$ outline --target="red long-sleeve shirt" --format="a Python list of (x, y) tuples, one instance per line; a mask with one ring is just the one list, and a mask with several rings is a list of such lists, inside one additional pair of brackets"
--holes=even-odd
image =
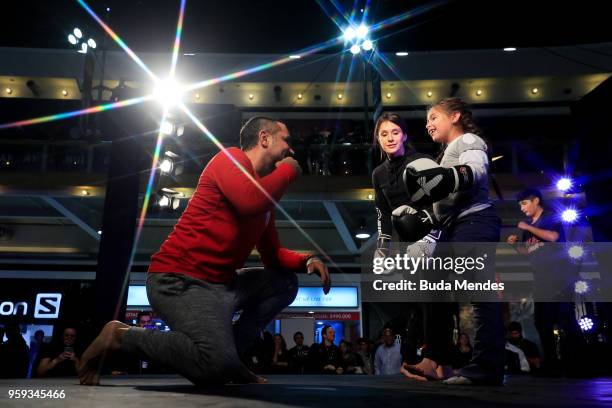
[[(201, 175), (197, 187), (184, 212), (159, 251), (152, 256), (149, 273), (183, 273), (196, 278), (212, 282), (229, 283), (235, 275), (237, 269), (242, 268), (252, 249), (256, 246), (264, 266), (293, 270), (303, 268), (309, 255), (300, 253), (281, 247), (275, 225), (274, 204), (252, 182), (225, 153), (221, 152), (212, 158)], [(277, 202), (297, 175), (295, 169), (287, 164), (282, 164), (267, 176), (261, 178), (257, 175), (249, 158), (239, 148), (227, 148), (227, 152), (250, 173)]]

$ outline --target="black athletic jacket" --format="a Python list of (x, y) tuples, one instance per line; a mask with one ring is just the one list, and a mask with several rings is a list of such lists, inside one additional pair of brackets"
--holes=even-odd
[(392, 237), (392, 211), (402, 205), (410, 205), (410, 197), (407, 191), (403, 178), (404, 170), (409, 163), (415, 160), (423, 158), (432, 158), (428, 155), (419, 153), (413, 150), (408, 150), (403, 156), (385, 160), (385, 161), (374, 169), (372, 176), (372, 181), (375, 192), (375, 205), (377, 214), (378, 228), (378, 241), (377, 248), (388, 248), (390, 242)]

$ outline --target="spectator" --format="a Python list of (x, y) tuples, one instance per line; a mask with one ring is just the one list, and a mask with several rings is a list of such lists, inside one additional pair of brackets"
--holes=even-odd
[(153, 322), (153, 317), (151, 312), (146, 311), (142, 311), (138, 313), (137, 318), (137, 326), (140, 327), (150, 329), (154, 329), (156, 328)]
[(340, 350), (343, 362), (342, 366), (344, 374), (363, 374), (363, 366), (364, 364), (360, 356), (352, 352), (352, 346), (347, 340), (342, 340), (340, 343)]
[(303, 333), (299, 332), (294, 333), (293, 339), (296, 345), (289, 350), (289, 362), (291, 372), (298, 374), (303, 374), (307, 363), (308, 353), (310, 348), (304, 344), (304, 337)]
[(63, 332), (61, 341), (49, 345), (45, 344), (40, 350), (41, 359), (37, 369), (37, 377), (65, 377), (77, 375), (76, 368), (79, 362), (80, 355), (75, 348), (77, 337), (77, 332), (75, 328), (71, 327), (66, 327)]
[(343, 365), (341, 354), (339, 348), (334, 343), (335, 335), (335, 331), (333, 327), (325, 324), (321, 332), (323, 341), (319, 344), (313, 344), (309, 352), (309, 357), (311, 369), (314, 373), (335, 374), (342, 374), (343, 372), (342, 363)]
[(356, 353), (361, 359), (363, 363), (362, 369), (364, 374), (370, 375), (374, 374), (372, 354), (370, 350), (371, 349), (370, 344), (367, 339), (362, 338), (357, 339), (358, 350)]
[(37, 364), (40, 357), (40, 351), (44, 341), (44, 332), (41, 330), (37, 330), (34, 334), (34, 338), (30, 341), (29, 360), (28, 373), (27, 377), (32, 378), (34, 373), (33, 372)]
[(10, 323), (5, 326), (7, 341), (2, 344), (2, 361), (0, 365), (0, 377), (5, 378), (27, 378), (29, 360), (29, 350), (26, 343), (21, 334), (19, 325), (16, 323)]
[(402, 359), (400, 351), (401, 345), (395, 341), (395, 336), (391, 328), (384, 328), (382, 338), (383, 344), (377, 348), (375, 359), (375, 375), (386, 375), (399, 374), (402, 364)]
[(540, 355), (539, 350), (536, 344), (527, 339), (524, 338), (522, 332), (522, 325), (518, 322), (514, 321), (509, 324), (508, 329), (509, 336), (508, 341), (511, 345), (515, 346), (522, 350), (529, 364), (530, 370), (539, 369), (542, 361)]
[(452, 366), (453, 369), (459, 369), (467, 365), (471, 361), (472, 355), (472, 348), (469, 337), (466, 333), (460, 333), (457, 345), (455, 346), (453, 359)]
[(286, 343), (282, 335), (277, 333), (273, 336), (274, 347), (271, 359), (269, 363), (269, 373), (279, 374), (288, 373), (289, 371), (289, 354), (286, 345)]

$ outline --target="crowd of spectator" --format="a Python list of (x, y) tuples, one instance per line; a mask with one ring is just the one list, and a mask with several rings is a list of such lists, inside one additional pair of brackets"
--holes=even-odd
[[(390, 327), (384, 328), (376, 342), (360, 337), (354, 344), (346, 339), (336, 342), (335, 328), (326, 324), (321, 330), (321, 341), (308, 346), (304, 342), (304, 334), (298, 331), (293, 334), (294, 347), (288, 348), (282, 334), (272, 334), (266, 331), (243, 357), (246, 364), (257, 374), (311, 374), (356, 375), (397, 375), (406, 361), (406, 346)], [(76, 368), (82, 351), (76, 327), (65, 326), (58, 337), (53, 339), (46, 338), (42, 330), (36, 330), (28, 348), (17, 323), (0, 326), (0, 378), (67, 377), (76, 377)], [(506, 350), (506, 372), (511, 373), (524, 373), (537, 371), (542, 361), (538, 347), (535, 343), (523, 337), (522, 325), (513, 321), (508, 327)], [(158, 367), (153, 363), (119, 353), (109, 360), (106, 374), (116, 375), (133, 374), (152, 374), (167, 373), (163, 367)], [(460, 333), (453, 351), (453, 369), (458, 369), (468, 364), (472, 356), (472, 347), (469, 336), (465, 333)], [(146, 329), (157, 330), (151, 312), (140, 312), (135, 325)]]

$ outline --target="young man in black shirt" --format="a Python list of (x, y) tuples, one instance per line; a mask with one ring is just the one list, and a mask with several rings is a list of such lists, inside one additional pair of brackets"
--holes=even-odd
[(306, 366), (309, 350), (310, 348), (306, 345), (304, 345), (304, 337), (303, 333), (298, 331), (294, 334), (293, 338), (296, 345), (293, 348), (289, 349), (289, 367), (291, 371), (296, 374), (303, 374)]
[(523, 337), (522, 325), (518, 322), (514, 321), (508, 325), (508, 342), (513, 345), (519, 348), (523, 351), (532, 371), (539, 369), (541, 364), (540, 352), (536, 344), (529, 340)]
[[(534, 315), (535, 325), (538, 331), (544, 354), (543, 371), (547, 373), (558, 373), (561, 368), (562, 348), (559, 341), (559, 336), (568, 335), (573, 335), (576, 329), (576, 323), (574, 315), (574, 303), (567, 301), (573, 284), (577, 278), (577, 272), (562, 249), (556, 243), (566, 242), (562, 222), (544, 207), (541, 192), (536, 189), (527, 189), (518, 194), (517, 200), (521, 210), (528, 219), (518, 223), (517, 227), (522, 231), (520, 239), (517, 235), (510, 235), (507, 240), (520, 253), (525, 254), (529, 257), (534, 277)], [(555, 297), (563, 301), (555, 302)]]
[(342, 358), (340, 350), (334, 343), (335, 335), (335, 331), (333, 327), (326, 324), (322, 329), (321, 333), (322, 337), (322, 342), (319, 344), (315, 343), (310, 347), (309, 354), (310, 365), (312, 373), (327, 374), (343, 374), (342, 362)]

